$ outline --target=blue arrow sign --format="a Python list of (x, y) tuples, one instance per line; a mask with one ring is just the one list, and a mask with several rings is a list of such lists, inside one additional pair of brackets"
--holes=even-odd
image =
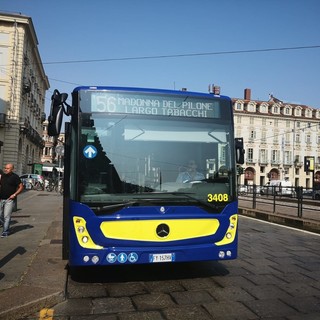
[(88, 145), (84, 147), (83, 152), (84, 156), (89, 159), (95, 158), (97, 154), (97, 148), (92, 145)]

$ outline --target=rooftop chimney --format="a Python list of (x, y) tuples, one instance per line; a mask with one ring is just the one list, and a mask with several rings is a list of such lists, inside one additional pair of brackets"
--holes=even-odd
[(251, 89), (247, 88), (244, 90), (244, 99), (247, 100), (251, 100)]

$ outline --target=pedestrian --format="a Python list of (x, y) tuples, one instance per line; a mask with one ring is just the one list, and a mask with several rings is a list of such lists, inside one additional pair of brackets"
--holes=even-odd
[(9, 234), (9, 229), (11, 218), (11, 216), (14, 206), (17, 195), (21, 193), (24, 188), (19, 176), (13, 172), (14, 168), (13, 164), (10, 163), (5, 165), (4, 170), (4, 174), (1, 174), (0, 187), (0, 222), (3, 227), (3, 231), (1, 235), (1, 238), (7, 237)]

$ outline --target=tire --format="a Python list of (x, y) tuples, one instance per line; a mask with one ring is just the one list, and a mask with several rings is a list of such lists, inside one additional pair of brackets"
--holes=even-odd
[(44, 190), (42, 184), (38, 182), (38, 183), (35, 184), (34, 189), (38, 191), (43, 191)]

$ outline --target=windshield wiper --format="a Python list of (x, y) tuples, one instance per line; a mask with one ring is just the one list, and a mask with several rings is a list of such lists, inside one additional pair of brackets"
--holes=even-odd
[(97, 213), (103, 213), (111, 211), (112, 211), (113, 213), (114, 209), (125, 208), (123, 207), (131, 206), (139, 204), (137, 201), (126, 201), (128, 202), (119, 203), (108, 205), (102, 206), (90, 207), (91, 209)]
[(148, 205), (164, 205), (162, 204), (171, 205), (176, 205), (178, 200), (181, 201), (185, 200), (194, 202), (198, 204), (207, 209), (218, 211), (222, 208), (216, 203), (208, 203), (200, 199), (193, 197), (195, 193), (179, 192), (172, 192), (164, 193), (160, 192), (158, 193), (152, 193), (158, 195), (172, 195), (178, 197), (163, 197), (165, 198), (150, 197), (150, 193), (147, 193), (149, 198), (141, 197), (133, 197), (134, 201), (129, 201), (117, 203), (101, 206), (92, 206), (90, 207), (96, 214), (113, 213), (121, 209), (128, 207), (135, 206), (139, 206), (148, 203)]

